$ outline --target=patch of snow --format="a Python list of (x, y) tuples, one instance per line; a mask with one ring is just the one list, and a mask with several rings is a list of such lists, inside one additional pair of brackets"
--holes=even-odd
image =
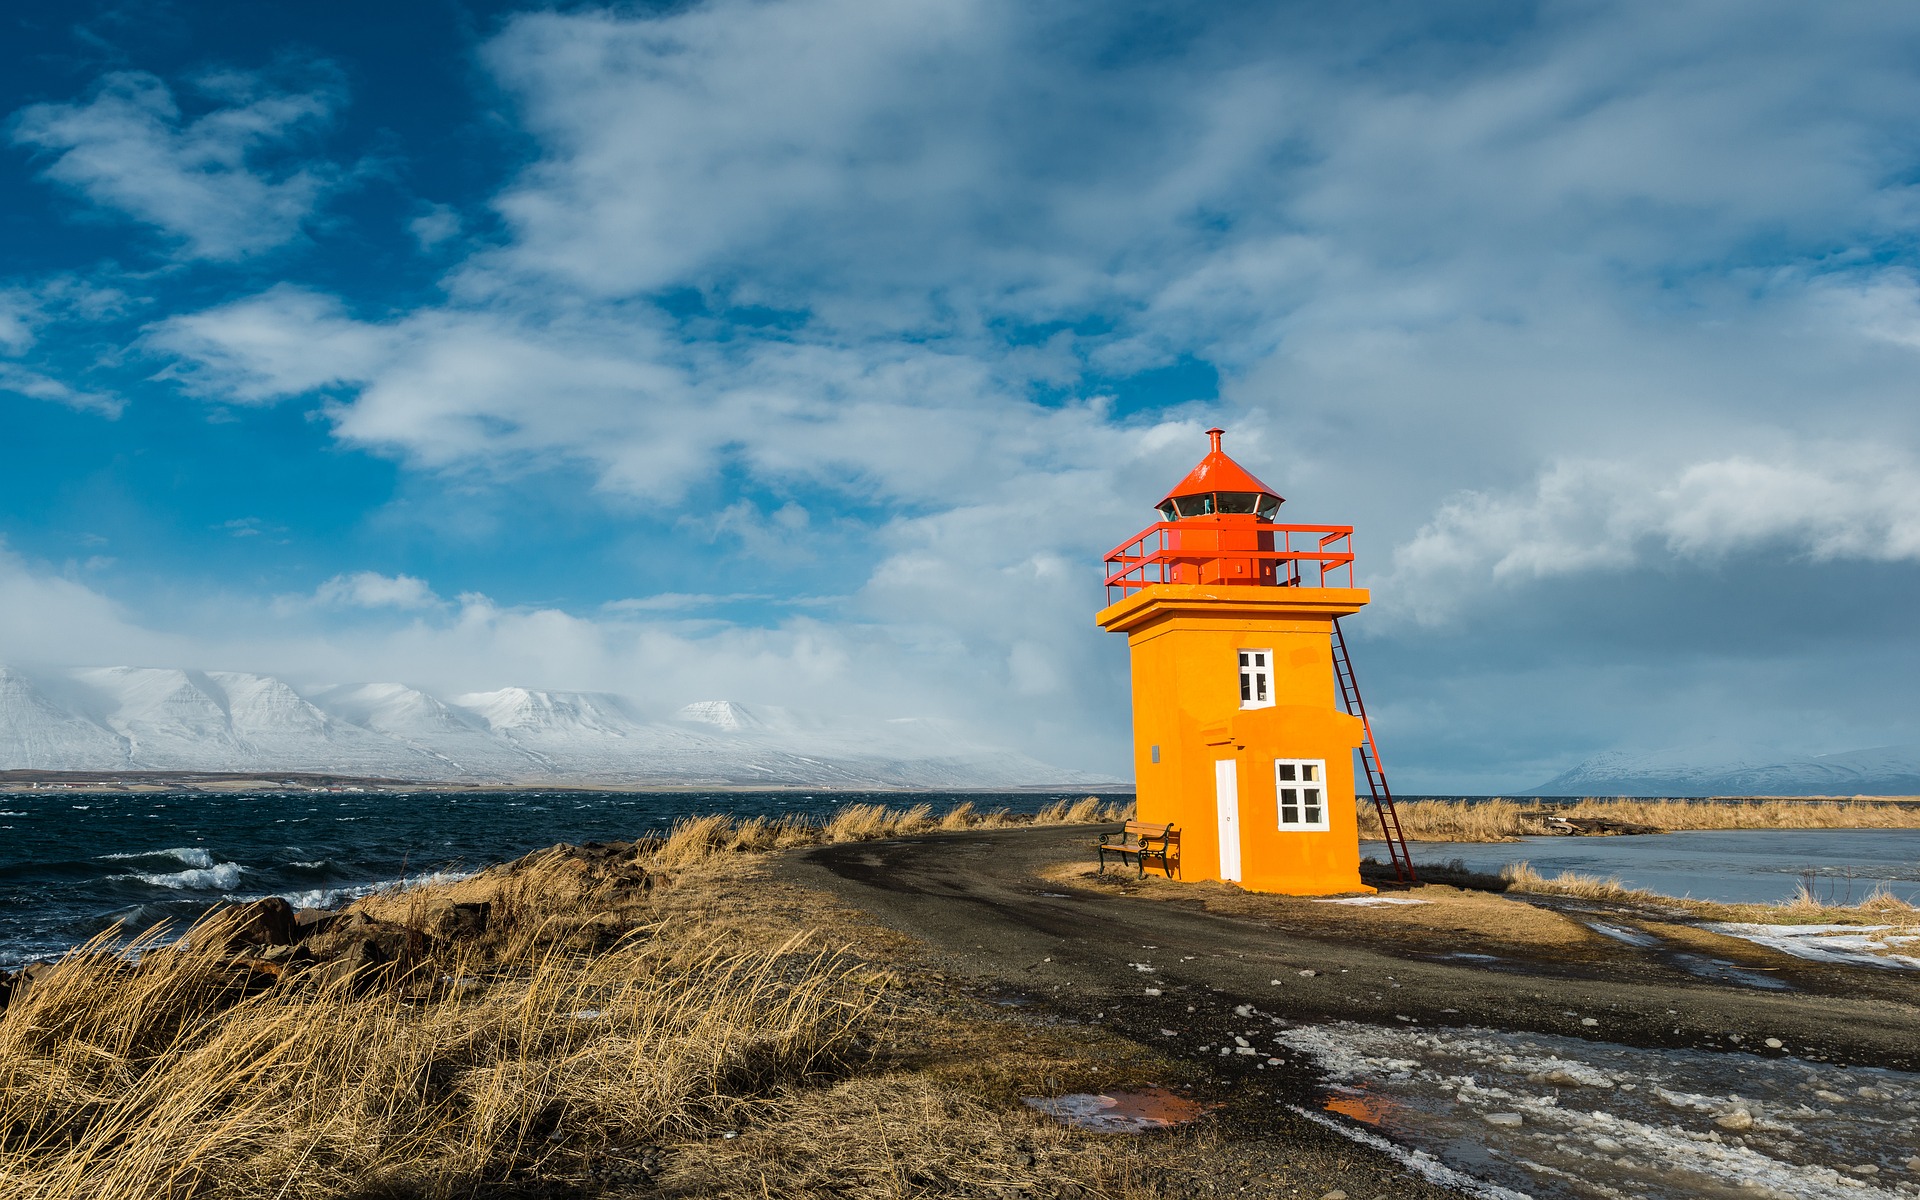
[(1405, 905), (1419, 905), (1432, 903), (1431, 901), (1409, 898), (1370, 896), (1361, 897), (1319, 899), (1314, 902), (1321, 903), (1354, 906)]
[[(1879, 1069), (1831, 1067), (1790, 1058), (1731, 1053), (1645, 1050), (1554, 1036), (1337, 1022), (1286, 1030), (1275, 1039), (1318, 1060), (1335, 1093), (1326, 1106), (1436, 1159), (1477, 1146), (1468, 1167), (1482, 1186), (1521, 1188), (1541, 1200), (1635, 1197), (1641, 1200), (1682, 1200), (1731, 1192), (1815, 1200), (1892, 1200), (1920, 1196), (1901, 1161), (1920, 1140), (1920, 1075)], [(1325, 1114), (1310, 1114), (1352, 1136), (1371, 1132)]]
[(1895, 945), (1905, 944), (1898, 938), (1869, 936), (1896, 927), (1888, 925), (1866, 926), (1827, 925), (1783, 925), (1740, 923), (1710, 923), (1705, 928), (1810, 961), (1898, 969), (1920, 969), (1920, 958), (1892, 952)]

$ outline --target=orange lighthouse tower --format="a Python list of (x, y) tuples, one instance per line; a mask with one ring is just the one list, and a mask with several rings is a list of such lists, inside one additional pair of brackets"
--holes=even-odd
[(1369, 592), (1353, 587), (1351, 527), (1274, 524), (1282, 497), (1222, 451), (1223, 430), (1215, 428), (1207, 456), (1157, 505), (1162, 518), (1107, 556), (1108, 605), (1095, 618), (1105, 630), (1127, 634), (1131, 659), (1138, 820), (1173, 824), (1180, 834), (1179, 875), (1237, 882), (1249, 890), (1304, 895), (1370, 890), (1360, 882), (1355, 759), (1383, 823), (1393, 864), (1404, 881), (1413, 877), (1338, 623), (1368, 603)]

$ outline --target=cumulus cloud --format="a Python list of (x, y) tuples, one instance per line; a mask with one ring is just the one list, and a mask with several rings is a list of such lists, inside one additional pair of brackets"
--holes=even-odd
[(181, 244), (189, 256), (222, 261), (246, 258), (288, 243), (340, 180), (339, 169), (320, 161), (290, 161), (277, 152), (327, 126), (344, 100), (339, 87), (330, 82), (301, 91), (276, 91), (262, 77), (236, 72), (215, 73), (198, 79), (198, 90), (219, 105), (196, 117), (187, 117), (167, 83), (147, 72), (127, 71), (106, 75), (84, 102), (32, 104), (15, 115), (10, 132), (13, 142), (45, 153), (42, 177), (85, 196), (90, 202), (157, 229)]
[(370, 570), (331, 577), (317, 588), (313, 598), (315, 603), (325, 606), (348, 606), (370, 609), (389, 608), (407, 610), (433, 608), (443, 603), (424, 580), (408, 575), (385, 576)]
[(145, 341), (155, 350), (178, 360), (170, 373), (192, 390), (211, 398), (245, 404), (269, 403), (339, 384), (365, 384), (391, 355), (397, 339), (391, 332), (351, 319), (339, 298), (280, 283), (264, 293), (210, 309), (163, 319), (150, 328)]
[(1758, 548), (1771, 548), (1785, 559), (1920, 562), (1920, 460), (1873, 446), (1826, 444), (1777, 462), (1740, 457), (1692, 463), (1666, 475), (1621, 462), (1572, 461), (1555, 464), (1523, 492), (1463, 494), (1448, 502), (1414, 537), (1394, 551), (1391, 572), (1381, 586), (1394, 608), (1430, 623), (1445, 619), (1488, 587), (1513, 586), (1557, 576), (1618, 571), (1660, 561), (1709, 562)]

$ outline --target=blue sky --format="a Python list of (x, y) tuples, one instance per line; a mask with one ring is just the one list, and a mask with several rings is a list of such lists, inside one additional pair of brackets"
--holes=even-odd
[(1054, 762), (1125, 770), (1125, 647), (1093, 628), (1099, 554), (1138, 528), (1222, 423), (1240, 460), (1288, 494), (1291, 520), (1350, 523), (1375, 606), (1352, 624), (1363, 682), (1402, 791), (1529, 787), (1591, 753), (1738, 739), (1795, 754), (1913, 741), (1920, 662), (1920, 275), (1920, 11), (1779, 3), (1164, 5), (809, 0), (533, 9), (427, 0), (417, 4), (9, 4), (0, 18), (0, 402), (10, 469), (0, 473), (0, 657), (20, 663), (140, 663), (273, 671), (301, 683), (393, 678), (440, 690), (525, 685), (622, 691), (664, 711), (706, 697), (876, 715), (935, 714)]

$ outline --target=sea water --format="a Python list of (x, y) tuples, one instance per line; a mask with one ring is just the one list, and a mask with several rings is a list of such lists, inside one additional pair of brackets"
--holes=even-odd
[[(1858, 904), (1878, 888), (1920, 904), (1920, 829), (1822, 829), (1814, 830), (1711, 830), (1606, 837), (1534, 836), (1511, 843), (1409, 842), (1414, 864), (1460, 860), (1470, 869), (1490, 873), (1522, 860), (1547, 877), (1566, 871), (1620, 879), (1623, 884), (1669, 895), (1732, 903), (1768, 903), (1790, 899), (1802, 884), (1822, 903)], [(1384, 842), (1362, 842), (1362, 853), (1386, 862)]]
[(180, 929), (216, 904), (279, 895), (302, 907), (332, 907), (396, 881), (454, 877), (559, 842), (626, 839), (666, 829), (680, 816), (705, 813), (823, 818), (847, 803), (932, 804), (937, 812), (962, 802), (1025, 813), (1083, 793), (937, 794), (818, 792), (538, 792), (114, 794), (43, 790), (0, 794), (0, 967), (51, 956), (117, 925), (132, 933), (165, 921)]

